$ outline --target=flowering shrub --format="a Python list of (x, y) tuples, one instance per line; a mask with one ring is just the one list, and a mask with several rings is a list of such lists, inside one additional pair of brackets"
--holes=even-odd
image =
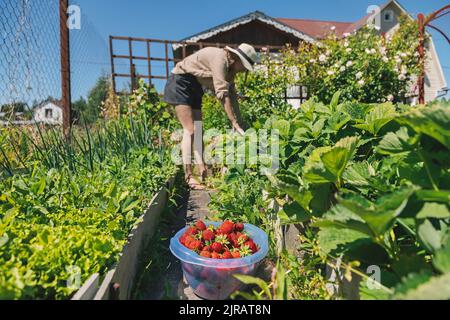
[(286, 90), (291, 84), (295, 82), (295, 75), (292, 68), (275, 59), (268, 55), (264, 55), (261, 60), (261, 64), (256, 72), (250, 73), (247, 76), (243, 75), (239, 76), (236, 82), (238, 91), (246, 97), (240, 103), (241, 111), (244, 120), (247, 124), (259, 129), (271, 115), (289, 111), (290, 106), (285, 99)]
[(329, 103), (334, 93), (340, 90), (342, 101), (357, 101), (365, 103), (379, 103), (388, 101), (403, 102), (408, 96), (411, 86), (419, 72), (417, 51), (418, 35), (417, 25), (402, 17), (399, 29), (389, 36), (379, 35), (375, 29), (365, 27), (353, 34), (345, 34), (343, 38), (339, 38), (333, 33), (319, 45), (302, 43), (296, 52), (292, 50), (286, 50), (283, 59), (285, 64), (297, 67), (298, 71), (298, 82), (308, 87), (310, 95), (315, 95), (323, 102)]

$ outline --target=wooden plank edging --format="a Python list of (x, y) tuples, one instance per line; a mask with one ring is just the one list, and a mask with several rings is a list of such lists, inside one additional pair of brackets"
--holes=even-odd
[(99, 283), (99, 275), (100, 274), (96, 273), (89, 277), (88, 279), (83, 285), (75, 294), (71, 300), (92, 300), (94, 297), (97, 291)]
[(166, 206), (169, 195), (168, 190), (172, 189), (174, 185), (175, 177), (171, 177), (168, 181), (155, 195), (151, 201), (149, 206), (145, 212), (140, 218), (141, 222), (131, 231), (128, 240), (123, 249), (118, 262), (114, 268), (107, 273), (94, 300), (112, 300), (116, 299), (123, 300), (129, 300), (131, 296), (139, 265), (139, 258), (142, 252), (147, 246), (149, 241), (155, 233), (159, 222), (159, 219)]

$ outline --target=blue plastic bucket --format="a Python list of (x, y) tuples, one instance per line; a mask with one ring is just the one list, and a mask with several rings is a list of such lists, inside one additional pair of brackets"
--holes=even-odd
[[(233, 276), (236, 274), (247, 275), (254, 275), (259, 263), (265, 258), (268, 252), (268, 238), (266, 233), (257, 227), (250, 224), (245, 224), (245, 231), (254, 241), (259, 246), (259, 251), (253, 255), (238, 259), (212, 259), (203, 257), (185, 247), (179, 242), (179, 238), (184, 234), (188, 227), (183, 228), (170, 240), (170, 250), (181, 262), (184, 276), (196, 295), (207, 300), (223, 300), (227, 298), (234, 292), (241, 289), (243, 284)], [(223, 223), (219, 222), (204, 222), (207, 226), (212, 225), (217, 228)]]

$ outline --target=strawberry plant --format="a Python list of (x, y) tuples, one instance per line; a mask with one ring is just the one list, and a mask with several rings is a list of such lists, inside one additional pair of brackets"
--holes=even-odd
[[(330, 104), (326, 105), (313, 98), (297, 110), (292, 110), (288, 118), (280, 114), (271, 116), (263, 127), (280, 131), (281, 168), (277, 173), (266, 177), (259, 176), (251, 166), (231, 170), (225, 178), (226, 184), (218, 186), (219, 194), (214, 197), (211, 206), (221, 216), (233, 217), (233, 212), (241, 212), (239, 219), (251, 219), (272, 234), (271, 226), (267, 219), (271, 212), (265, 208), (261, 190), (269, 190), (269, 199), (275, 199), (283, 208), (277, 213), (282, 225), (302, 224), (312, 237), (317, 237), (316, 249), (324, 264), (342, 256), (350, 273), (362, 275), (360, 294), (362, 298), (405, 298), (413, 296), (425, 298), (431, 284), (443, 287), (449, 270), (441, 263), (448, 258), (448, 245), (450, 218), (449, 202), (450, 178), (450, 166), (447, 160), (450, 155), (449, 133), (450, 119), (450, 110), (445, 103), (414, 107), (389, 103), (377, 104), (361, 104), (354, 102), (340, 102), (340, 94), (336, 92)], [(377, 289), (369, 288), (368, 275), (365, 270), (374, 265), (379, 266), (381, 274)], [(445, 299), (449, 297), (446, 289), (433, 296)], [(254, 189), (257, 180), (259, 192)]]

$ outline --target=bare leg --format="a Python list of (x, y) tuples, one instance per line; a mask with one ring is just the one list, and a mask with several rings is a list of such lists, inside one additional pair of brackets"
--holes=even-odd
[(193, 109), (194, 129), (194, 139), (193, 148), (195, 160), (196, 165), (198, 165), (199, 173), (203, 180), (205, 179), (207, 171), (204, 161), (203, 156), (204, 145), (203, 144), (203, 136), (202, 117), (202, 113), (201, 109)]
[(190, 106), (184, 105), (179, 105), (175, 107), (177, 116), (183, 128), (183, 138), (181, 147), (183, 163), (185, 172), (185, 176), (186, 180), (191, 187), (195, 189), (201, 189), (201, 185), (192, 177), (192, 147), (194, 139), (195, 127), (194, 123), (193, 110)]

